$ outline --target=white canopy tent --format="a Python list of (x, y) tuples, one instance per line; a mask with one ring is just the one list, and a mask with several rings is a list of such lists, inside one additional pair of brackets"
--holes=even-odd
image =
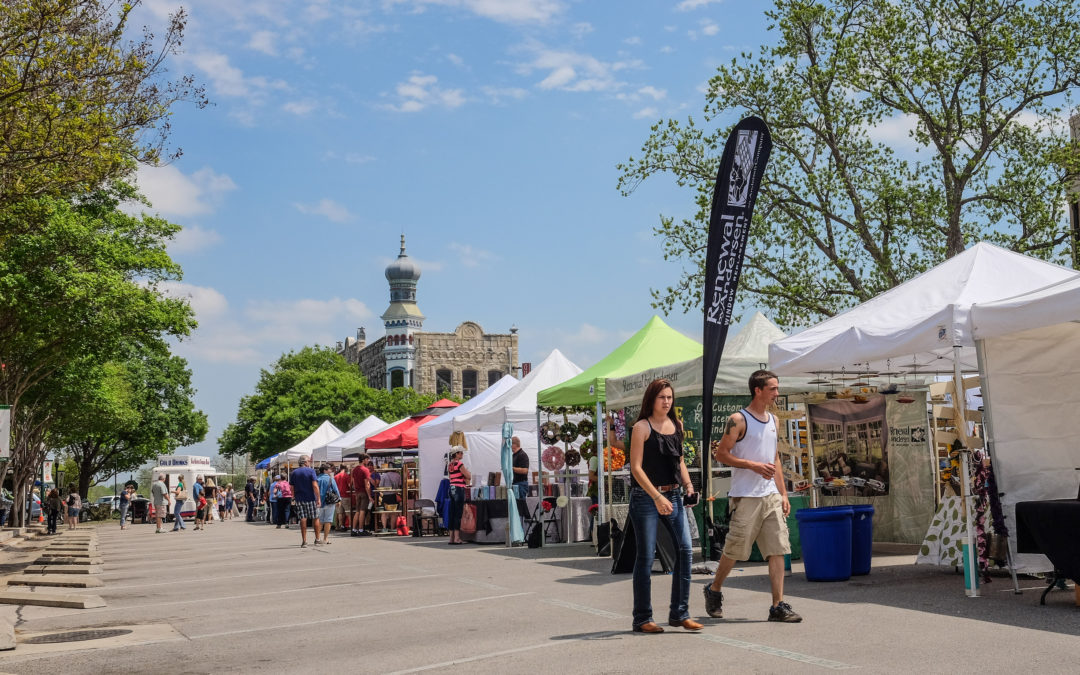
[[(476, 408), (453, 417), (453, 430), (465, 432), (469, 449), (464, 458), (467, 468), (479, 478), (486, 478), (488, 473), (501, 471), (501, 431), (503, 422), (511, 422), (524, 450), (533, 458), (537, 456), (537, 442), (536, 401), (538, 392), (566, 381), (583, 371), (556, 348), (526, 376), (511, 388)], [(421, 497), (434, 499), (442, 474), (421, 473)], [(448, 437), (451, 429), (444, 427), (444, 435)]]
[[(987, 438), (994, 451), (995, 472), (1008, 525), (1015, 527), (1015, 504), (1019, 502), (1077, 497), (1080, 480), (1080, 445), (1076, 442), (1075, 417), (1080, 403), (1080, 286), (1080, 275), (1009, 299), (977, 305), (971, 311), (973, 330), (980, 357), (984, 408), (988, 411)], [(1052, 564), (1044, 556), (1015, 553), (1015, 538), (1009, 538), (1015, 570), (1027, 572), (1051, 572)]]
[(771, 369), (781, 375), (797, 375), (834, 372), (883, 371), (916, 363), (919, 372), (953, 373), (954, 348), (959, 347), (961, 371), (975, 371), (977, 367), (969, 315), (972, 304), (995, 301), (1062, 281), (1076, 275), (1075, 271), (1012, 252), (986, 243), (979, 243), (934, 268), (845, 312), (801, 332), (773, 343), (769, 351)]
[[(422, 498), (434, 499), (445, 468), (445, 455), (449, 449), (448, 439), (453, 429), (453, 421), (458, 416), (479, 408), (510, 390), (520, 382), (512, 375), (506, 375), (474, 397), (421, 426), (417, 429), (419, 466)], [(424, 486), (435, 486), (429, 491)]]
[(329, 461), (334, 462), (340, 462), (344, 450), (387, 428), (387, 423), (373, 415), (371, 415), (338, 437), (319, 447), (313, 449), (311, 454), (313, 462)]
[(313, 450), (341, 436), (342, 432), (327, 419), (313, 432), (306, 438), (287, 450), (280, 453), (271, 461), (271, 465), (290, 464), (296, 463), (299, 458), (304, 455), (310, 456)]
[[(777, 341), (770, 346), (770, 365), (778, 375), (872, 371), (881, 371), (897, 367), (925, 373), (951, 373), (958, 381), (962, 372), (979, 370), (971, 313), (975, 303), (990, 303), (1075, 278), (1076, 271), (1019, 254), (985, 243), (979, 243), (934, 268), (852, 309), (793, 336)], [(990, 450), (999, 484), (1031, 480), (1030, 475), (1005, 476), (1008, 468), (998, 464), (995, 450), (992, 444)], [(1000, 426), (1003, 420), (999, 411), (997, 420)], [(1020, 432), (1030, 442), (1030, 433)]]

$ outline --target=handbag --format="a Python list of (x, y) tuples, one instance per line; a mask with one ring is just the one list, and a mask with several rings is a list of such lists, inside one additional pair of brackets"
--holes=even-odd
[(333, 505), (339, 503), (341, 500), (340, 495), (335, 491), (331, 490), (326, 493), (325, 500), (326, 505)]
[(188, 494), (186, 490), (178, 491), (176, 496), (179, 501), (186, 501), (188, 498)]
[(463, 509), (460, 526), (460, 532), (465, 533), (472, 534), (476, 532), (477, 528), (476, 506), (472, 504), (466, 504)]

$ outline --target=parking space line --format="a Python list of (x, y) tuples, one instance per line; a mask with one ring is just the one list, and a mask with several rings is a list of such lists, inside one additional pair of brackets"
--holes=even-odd
[(529, 595), (533, 595), (533, 591), (492, 596), (413, 607), (332, 618), (253, 628), (189, 636), (190, 640), (196, 640), (260, 632), (334, 623), (353, 620), (413, 612), (444, 607)]
[(403, 675), (437, 669), (494, 658), (501, 656), (557, 646), (562, 646), (569, 642), (590, 639), (600, 639), (617, 635), (627, 631), (608, 631), (589, 635), (589, 637), (579, 637), (568, 640), (551, 640), (541, 643), (468, 657), (402, 670), (394, 671), (386, 675)]
[(271, 575), (279, 575), (291, 573), (300, 573), (340, 569), (346, 569), (356, 567), (376, 565), (381, 563), (373, 561), (352, 564), (320, 567), (308, 567), (297, 570), (284, 570), (279, 569), (262, 572), (236, 575), (216, 576), (188, 579), (175, 579), (165, 582), (159, 582), (143, 584), (134, 584), (123, 586), (115, 586), (107, 585), (101, 592), (107, 591), (169, 585), (173, 586), (185, 583), (207, 581), (213, 581)]
[(729, 646), (787, 659), (807, 664), (835, 670), (852, 669), (858, 668), (860, 666), (825, 659), (795, 652), (711, 634), (699, 634), (695, 635), (700, 639)]

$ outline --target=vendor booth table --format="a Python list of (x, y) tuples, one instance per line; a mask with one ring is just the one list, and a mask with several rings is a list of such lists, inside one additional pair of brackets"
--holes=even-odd
[(1040, 604), (1045, 604), (1045, 597), (1058, 580), (1068, 578), (1080, 585), (1080, 499), (1060, 499), (1054, 500), (1017, 502), (1016, 507), (1017, 534), (1016, 546), (1019, 553), (1040, 553), (1049, 558), (1054, 568), (1054, 575), (1040, 599)]
[[(531, 518), (539, 520), (539, 527), (544, 528), (546, 538), (550, 541), (555, 540), (559, 542), (582, 542), (591, 541), (591, 533), (589, 529), (590, 517), (588, 511), (592, 500), (588, 497), (567, 497), (567, 507), (555, 505), (551, 511), (545, 512), (541, 505), (541, 497), (531, 496), (517, 500), (519, 514), (527, 521)], [(508, 505), (506, 499), (490, 499), (488, 500), (467, 500), (465, 505), (472, 505), (476, 510), (476, 520), (477, 528), (475, 533), (462, 533), (462, 539), (476, 543), (505, 543)], [(557, 505), (557, 497), (545, 497), (553, 503)]]

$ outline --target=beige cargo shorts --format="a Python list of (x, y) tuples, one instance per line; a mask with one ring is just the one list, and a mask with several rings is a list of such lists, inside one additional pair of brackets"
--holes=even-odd
[(755, 540), (763, 557), (790, 554), (791, 550), (787, 522), (782, 509), (783, 500), (781, 494), (776, 493), (761, 497), (739, 497), (731, 498), (732, 512), (729, 524), (729, 530), (725, 543), (723, 554), (729, 558), (739, 561), (745, 561), (749, 559)]

